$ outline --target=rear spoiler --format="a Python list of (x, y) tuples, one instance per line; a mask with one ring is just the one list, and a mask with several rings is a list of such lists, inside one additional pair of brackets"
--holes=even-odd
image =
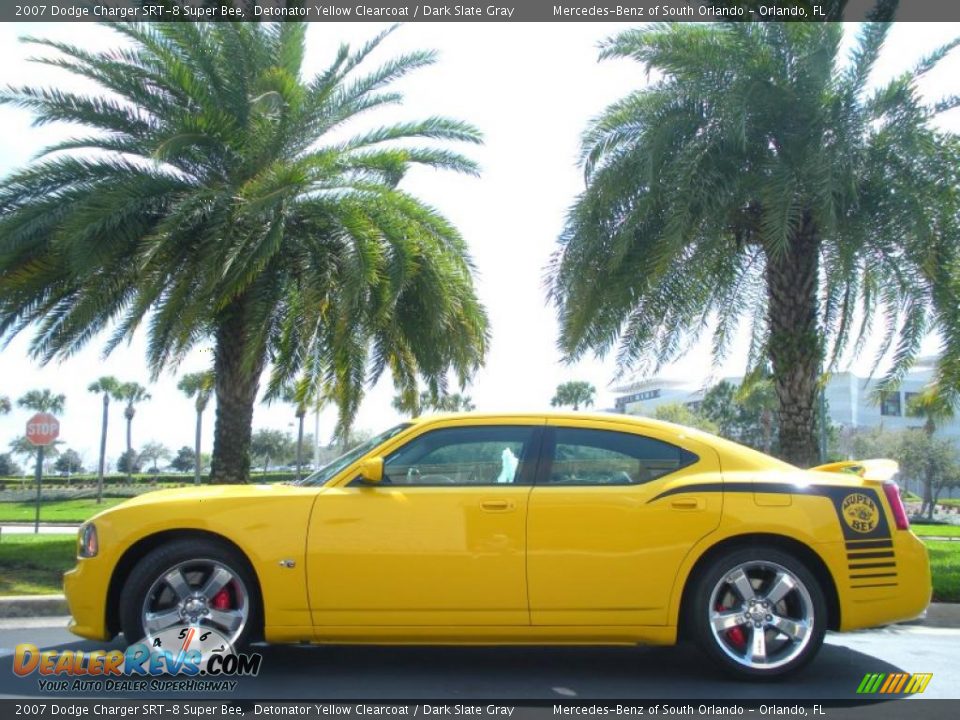
[(889, 480), (899, 471), (899, 466), (896, 461), (888, 459), (871, 459), (867, 460), (854, 460), (831, 463), (810, 468), (811, 471), (822, 472), (854, 474), (866, 480), (882, 482)]

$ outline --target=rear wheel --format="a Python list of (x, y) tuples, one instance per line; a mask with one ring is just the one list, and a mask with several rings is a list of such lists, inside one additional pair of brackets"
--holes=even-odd
[(128, 644), (145, 637), (150, 645), (160, 633), (175, 627), (187, 625), (215, 631), (235, 647), (242, 647), (259, 627), (259, 599), (254, 579), (245, 558), (231, 547), (205, 540), (178, 540), (157, 548), (139, 562), (124, 585), (120, 609), (121, 628)]
[(826, 629), (827, 613), (824, 595), (817, 580), (804, 564), (793, 556), (777, 549), (760, 547), (735, 550), (716, 558), (695, 580), (691, 605), (692, 623), (696, 639), (706, 653), (728, 672), (741, 678), (760, 679), (779, 677), (799, 669), (813, 658), (822, 644)]

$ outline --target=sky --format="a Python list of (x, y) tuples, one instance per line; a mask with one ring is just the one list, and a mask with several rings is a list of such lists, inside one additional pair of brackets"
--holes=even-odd
[[(412, 49), (432, 48), (440, 52), (438, 63), (397, 83), (406, 96), (401, 108), (373, 114), (351, 129), (437, 114), (465, 119), (479, 127), (485, 136), (484, 146), (462, 148), (483, 167), (479, 179), (418, 169), (405, 179), (405, 188), (440, 209), (463, 233), (477, 268), (477, 291), (489, 314), (492, 338), (486, 363), (467, 390), (479, 411), (545, 411), (558, 383), (583, 379), (597, 386), (597, 409), (613, 407), (616, 369), (612, 359), (587, 358), (565, 366), (556, 347), (558, 327), (554, 309), (546, 304), (543, 275), (570, 203), (583, 186), (583, 175), (576, 163), (581, 131), (605, 106), (649, 81), (643, 68), (630, 60), (598, 61), (597, 44), (631, 23), (558, 23), (412, 23), (399, 28), (370, 59), (379, 61)], [(42, 367), (28, 356), (29, 332), (23, 333), (0, 352), (0, 394), (15, 400), (29, 389), (44, 388), (67, 395), (66, 410), (61, 416), (61, 440), (78, 451), (87, 467), (95, 466), (100, 433), (100, 399), (85, 388), (103, 374), (147, 384), (143, 333), (103, 358), (103, 336), (68, 360)], [(92, 49), (118, 45), (120, 39), (108, 29), (90, 24), (28, 24), (0, 23), (0, 86), (25, 84), (79, 88), (83, 85), (58, 71), (28, 62), (40, 50), (16, 41), (23, 34), (68, 41)], [(166, 373), (149, 386), (153, 398), (139, 407), (133, 426), (134, 446), (157, 440), (172, 449), (193, 444), (193, 404), (175, 388), (178, 376), (209, 366), (209, 346), (200, 345), (175, 372)], [(68, 126), (33, 128), (29, 112), (0, 107), (0, 178), (26, 164), (43, 146), (82, 132)], [(911, 24), (894, 27), (874, 79), (890, 78), (960, 32), (960, 24)], [(342, 41), (358, 45), (384, 28), (376, 23), (311, 23), (307, 37), (306, 74), (325, 67)], [(694, 347), (684, 358), (661, 371), (663, 376), (701, 381), (743, 372), (747, 338), (741, 337), (722, 366), (712, 368), (706, 343)], [(388, 377), (368, 392), (355, 426), (378, 432), (399, 418), (389, 405), (394, 392)], [(956, 91), (960, 54), (957, 50), (921, 86), (928, 97), (938, 98)], [(257, 404), (253, 427), (296, 431), (290, 406)], [(29, 412), (17, 408), (0, 420), (0, 452), (22, 431)], [(124, 448), (124, 421), (119, 407), (113, 407), (106, 455), (115, 461)], [(320, 439), (325, 442), (334, 428), (333, 409), (320, 413)], [(860, 357), (841, 367), (863, 373), (869, 367), (869, 357)], [(213, 412), (207, 411), (203, 449), (211, 449)], [(954, 130), (960, 130), (958, 110), (942, 121)], [(936, 338), (927, 338), (923, 351), (936, 352)], [(851, 40), (856, 27), (846, 28)]]

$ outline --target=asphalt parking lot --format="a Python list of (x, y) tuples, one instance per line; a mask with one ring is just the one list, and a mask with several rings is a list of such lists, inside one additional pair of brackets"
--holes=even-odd
[[(960, 629), (900, 625), (846, 634), (831, 634), (815, 662), (792, 678), (772, 684), (733, 682), (718, 673), (694, 647), (682, 645), (672, 648), (522, 647), (481, 647), (265, 646), (256, 649), (263, 654), (262, 670), (257, 678), (240, 678), (231, 699), (392, 699), (470, 700), (477, 699), (526, 700), (651, 699), (836, 700), (857, 698), (856, 689), (866, 672), (934, 673), (923, 698), (960, 698)], [(18, 643), (29, 642), (44, 648), (93, 650), (105, 645), (78, 640), (64, 629), (64, 618), (0, 620), (0, 697), (57, 697), (38, 690), (37, 675), (19, 678), (12, 671), (12, 650)], [(186, 699), (182, 694), (167, 694), (155, 697)], [(192, 693), (190, 699), (219, 697)]]

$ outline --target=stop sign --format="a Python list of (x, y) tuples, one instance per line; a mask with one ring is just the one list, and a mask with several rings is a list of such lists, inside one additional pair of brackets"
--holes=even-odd
[(29, 442), (35, 446), (44, 446), (49, 445), (59, 436), (59, 422), (52, 414), (46, 413), (38, 413), (29, 419), (26, 426), (26, 437)]

